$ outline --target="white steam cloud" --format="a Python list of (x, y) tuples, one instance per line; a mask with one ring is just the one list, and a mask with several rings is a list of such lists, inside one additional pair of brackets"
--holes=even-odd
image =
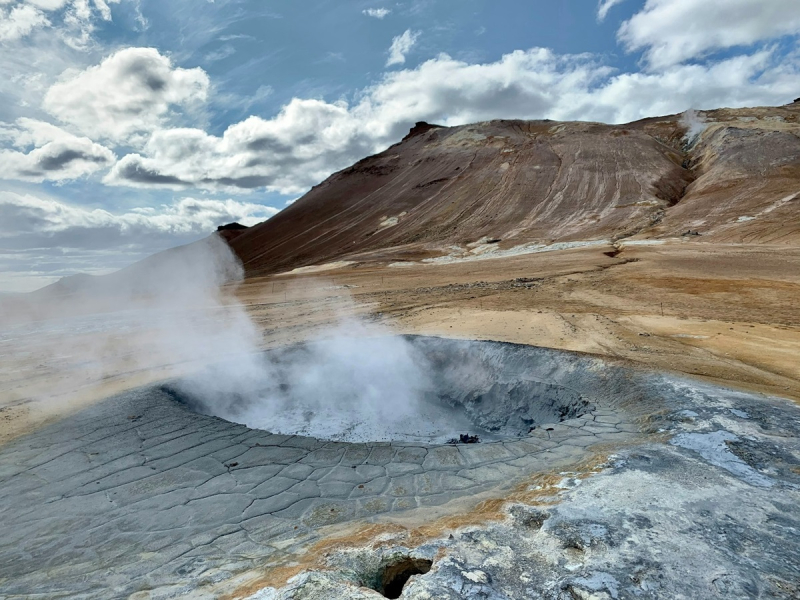
[(687, 129), (684, 137), (685, 141), (688, 145), (692, 145), (697, 141), (699, 137), (708, 126), (704, 116), (698, 113), (695, 110), (691, 109), (683, 113), (680, 120), (681, 125)]
[(35, 410), (59, 413), (72, 402), (83, 403), (125, 388), (121, 381), (145, 383), (175, 373), (187, 372), (219, 356), (233, 357), (257, 348), (260, 336), (243, 308), (233, 297), (231, 285), (242, 278), (242, 268), (224, 241), (215, 235), (205, 240), (156, 255), (111, 275), (102, 277), (76, 276), (33, 294), (3, 298), (0, 310), (0, 392), (5, 404), (32, 403)]
[[(215, 235), (203, 241), (162, 253), (109, 276), (75, 278), (24, 300), (24, 304), (0, 311), (0, 355), (14, 358), (0, 365), (0, 392), (12, 403), (34, 403), (47, 413), (67, 412), (71, 403), (98, 400), (128, 388), (171, 379), (170, 388), (187, 397), (190, 408), (263, 430), (346, 441), (405, 439), (432, 440), (454, 432), (454, 423), (445, 414), (427, 415), (423, 399), (431, 390), (429, 362), (413, 344), (385, 328), (351, 316), (333, 317), (339, 323), (320, 332), (307, 344), (262, 353), (262, 332), (233, 293), (244, 272), (238, 260), (222, 239)], [(350, 303), (346, 314), (352, 315), (355, 307)]]
[(272, 351), (266, 354), (251, 353), (247, 360), (227, 361), (214, 365), (175, 384), (174, 388), (193, 409), (254, 428), (278, 433), (352, 442), (407, 440), (426, 442), (437, 439), (444, 441), (453, 435), (453, 424), (445, 413), (430, 411), (422, 399), (433, 390), (428, 359), (406, 339), (392, 334), (387, 328), (349, 316), (305, 344)]

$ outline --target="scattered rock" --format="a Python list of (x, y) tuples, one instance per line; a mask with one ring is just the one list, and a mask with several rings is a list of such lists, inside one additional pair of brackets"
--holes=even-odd
[(524, 528), (533, 529), (540, 529), (545, 521), (550, 515), (546, 512), (537, 508), (524, 505), (514, 505), (508, 511), (515, 524)]
[(449, 444), (454, 445), (459, 443), (464, 444), (473, 444), (481, 442), (477, 435), (461, 434), (458, 439), (452, 438), (446, 442)]

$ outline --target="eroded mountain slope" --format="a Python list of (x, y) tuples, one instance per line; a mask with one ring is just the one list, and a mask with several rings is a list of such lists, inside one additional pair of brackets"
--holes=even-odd
[(674, 235), (689, 228), (698, 230), (716, 242), (787, 244), (797, 245), (800, 241), (800, 125), (797, 120), (800, 102), (785, 107), (711, 111), (706, 114), (705, 129), (687, 150), (688, 166), (698, 177), (687, 189), (684, 197), (679, 204), (667, 211), (661, 224), (648, 234), (662, 236)]
[(797, 123), (800, 102), (785, 107), (710, 111), (701, 114), (693, 125), (682, 114), (621, 125), (576, 122), (526, 121), (496, 121), (449, 128), (419, 123), (402, 142), (335, 174), (273, 218), (243, 233), (232, 244), (250, 274), (266, 274), (336, 260), (416, 260), (493, 245), (505, 249), (528, 245), (639, 238), (674, 237), (692, 228), (713, 241), (800, 243), (796, 195), (800, 190), (800, 127)]

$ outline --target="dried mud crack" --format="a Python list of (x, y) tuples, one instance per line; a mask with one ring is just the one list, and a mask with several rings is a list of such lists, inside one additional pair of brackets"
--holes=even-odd
[[(102, 598), (117, 597), (216, 597), (258, 574), (295, 560), (310, 546), (329, 535), (329, 526), (412, 518), (464, 510), (481, 499), (500, 497), (539, 474), (568, 472), (573, 466), (618, 451), (613, 467), (582, 484), (608, 487), (598, 495), (578, 495), (567, 482), (560, 506), (578, 503), (567, 514), (554, 507), (532, 519), (524, 505), (510, 511), (508, 521), (437, 539), (413, 548), (387, 546), (370, 556), (385, 566), (397, 555), (434, 564), (429, 573), (408, 574), (403, 597), (424, 597), (421, 590), (458, 589), (460, 594), (520, 585), (522, 574), (554, 589), (554, 599), (570, 587), (597, 592), (612, 580), (574, 575), (567, 586), (568, 564), (555, 559), (534, 569), (530, 552), (519, 554), (519, 569), (507, 572), (493, 549), (502, 535), (505, 546), (530, 544), (530, 535), (567, 540), (547, 552), (596, 556), (644, 541), (631, 537), (630, 524), (663, 519), (665, 509), (618, 503), (617, 479), (636, 497), (645, 478), (665, 478), (656, 503), (668, 504), (683, 471), (702, 470), (721, 487), (729, 479), (745, 500), (742, 515), (708, 509), (716, 500), (694, 499), (680, 510), (707, 514), (709, 540), (724, 526), (728, 542), (740, 529), (748, 541), (735, 542), (741, 549), (779, 542), (783, 558), (761, 558), (758, 577), (751, 568), (734, 572), (754, 577), (759, 590), (792, 581), (798, 554), (797, 541), (777, 534), (775, 508), (748, 526), (749, 506), (798, 494), (797, 442), (800, 420), (796, 406), (707, 386), (700, 386), (587, 356), (504, 343), (413, 338), (419, 346), (462, 363), (469, 356), (494, 367), (481, 390), (526, 380), (529, 386), (520, 390), (532, 403), (556, 389), (568, 399), (546, 424), (523, 432), (517, 424), (492, 422), (490, 407), (515, 394), (486, 395), (470, 415), (490, 432), (505, 432), (494, 441), (454, 446), (393, 441), (350, 443), (256, 430), (193, 411), (159, 385), (121, 394), (0, 449), (0, 503), (6, 528), (0, 547), (0, 595), (22, 598), (34, 588), (40, 597)], [(347, 563), (367, 560), (352, 552), (333, 557), (324, 571), (311, 571), (280, 593), (282, 598), (365, 597), (352, 586), (379, 567)], [(488, 553), (483, 559), (456, 567), (470, 535), (495, 540), (469, 552)], [(656, 567), (627, 565), (633, 556), (615, 556), (615, 569), (652, 570)], [(528, 414), (504, 405), (502, 411), (527, 425)], [(780, 450), (781, 467), (771, 470), (768, 457)], [(792, 509), (780, 515), (784, 522), (800, 524)], [(596, 503), (593, 516), (576, 506), (582, 502)], [(726, 589), (736, 589), (739, 575), (727, 575)], [(621, 583), (623, 575), (607, 566), (608, 576)], [(758, 436), (769, 437), (772, 446), (758, 445)], [(277, 575), (263, 585), (284, 585)], [(738, 413), (730, 411), (734, 395)]]

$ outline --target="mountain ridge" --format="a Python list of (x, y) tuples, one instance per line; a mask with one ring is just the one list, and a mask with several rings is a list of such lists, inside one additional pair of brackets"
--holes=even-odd
[[(582, 122), (499, 120), (453, 127), (417, 123), (402, 141), (333, 175), (272, 218), (245, 231), (230, 243), (250, 275), (264, 275), (332, 261), (412, 261), (467, 254), (490, 239), (502, 250), (529, 245), (567, 244), (590, 241), (663, 240), (693, 230), (706, 242), (800, 244), (800, 228), (791, 217), (799, 214), (796, 200), (800, 185), (800, 102), (788, 106), (704, 111), (689, 124), (686, 114), (650, 118), (622, 125)], [(692, 140), (686, 138), (693, 127), (703, 129)]]
[[(248, 228), (224, 226), (211, 237), (224, 238), (240, 259), (249, 278), (334, 263), (405, 264), (479, 259), (600, 244), (638, 243), (656, 244), (675, 239), (703, 243), (800, 246), (800, 101), (785, 106), (714, 110), (648, 118), (622, 125), (585, 122), (498, 120), (453, 127), (418, 122), (401, 141), (334, 174), (272, 218)], [(190, 265), (192, 254), (208, 246), (208, 239), (160, 252), (107, 276), (76, 275), (11, 300), (106, 294), (118, 290), (136, 294), (127, 279), (157, 290), (165, 279), (160, 263)]]

